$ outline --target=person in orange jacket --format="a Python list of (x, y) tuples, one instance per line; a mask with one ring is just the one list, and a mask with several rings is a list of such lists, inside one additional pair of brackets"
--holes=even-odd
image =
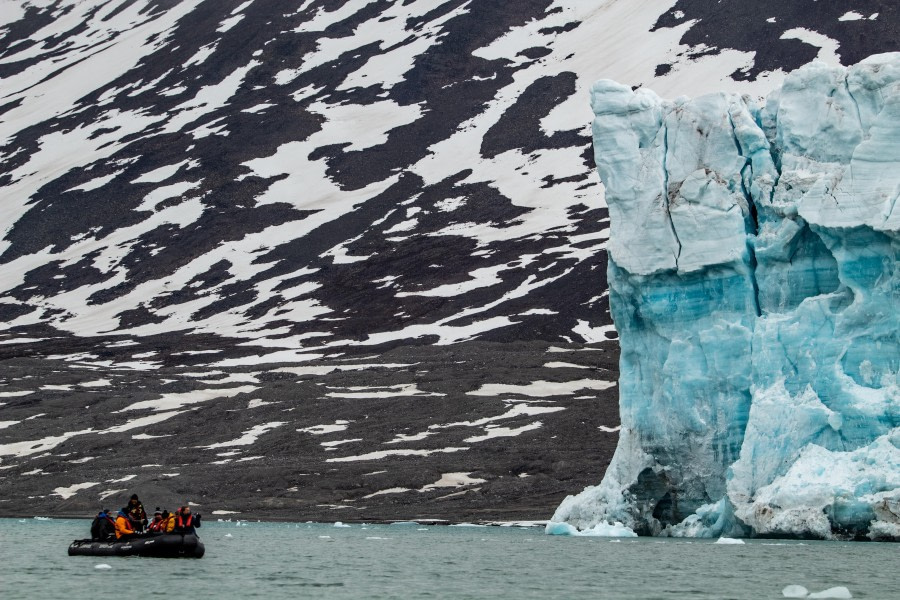
[(131, 521), (128, 515), (128, 508), (126, 506), (118, 512), (115, 522), (116, 534), (117, 541), (125, 541), (132, 538), (137, 537), (137, 535), (134, 531)]

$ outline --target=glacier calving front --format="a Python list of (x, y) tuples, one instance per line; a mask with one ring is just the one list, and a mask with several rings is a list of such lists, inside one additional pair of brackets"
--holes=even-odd
[(548, 532), (566, 531), (565, 524), (587, 531), (616, 521), (640, 533), (699, 536), (744, 535), (900, 538), (900, 265), (900, 54), (876, 55), (848, 69), (813, 63), (793, 72), (760, 108), (748, 98), (726, 93), (666, 102), (648, 91), (601, 80), (592, 89), (594, 156), (606, 190), (612, 227), (609, 251), (609, 282), (613, 315), (621, 340), (620, 381), (621, 434), (616, 452), (602, 483), (562, 502), (548, 527)]

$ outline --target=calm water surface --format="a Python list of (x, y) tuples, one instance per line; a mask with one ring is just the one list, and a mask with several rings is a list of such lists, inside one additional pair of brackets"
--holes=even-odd
[(405, 525), (354, 525), (346, 528), (327, 524), (204, 522), (201, 532), (207, 555), (201, 560), (66, 556), (69, 541), (86, 535), (90, 521), (68, 520), (0, 519), (0, 597), (4, 600), (43, 598), (130, 599), (160, 597), (233, 599), (244, 598), (549, 598), (732, 599), (782, 598), (782, 589), (789, 584), (801, 584), (813, 592), (845, 585), (855, 598), (900, 600), (900, 544), (869, 543), (748, 541), (742, 545), (724, 545), (702, 540), (578, 538), (545, 536), (542, 529)]

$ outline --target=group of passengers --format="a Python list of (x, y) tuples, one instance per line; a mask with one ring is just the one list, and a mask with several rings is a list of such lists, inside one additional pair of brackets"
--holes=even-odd
[(148, 521), (146, 512), (137, 494), (132, 494), (128, 504), (114, 515), (107, 509), (102, 509), (91, 524), (91, 536), (93, 541), (124, 541), (135, 538), (169, 533), (197, 535), (196, 528), (201, 526), (201, 514), (192, 514), (190, 506), (182, 506), (172, 513), (157, 507), (152, 520)]

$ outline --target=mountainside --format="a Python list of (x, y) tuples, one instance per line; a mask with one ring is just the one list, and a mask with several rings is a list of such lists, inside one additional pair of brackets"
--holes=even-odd
[(782, 82), (785, 73), (815, 58), (849, 65), (872, 53), (898, 50), (898, 13), (890, 2), (781, 2), (519, 1), (121, 1), (5, 2), (0, 15), (0, 513), (81, 512), (138, 488), (153, 500), (295, 518), (547, 518), (562, 497), (599, 481), (616, 445), (618, 349), (606, 287), (607, 209), (592, 157), (588, 88), (605, 77), (674, 97), (723, 90), (760, 97)]

